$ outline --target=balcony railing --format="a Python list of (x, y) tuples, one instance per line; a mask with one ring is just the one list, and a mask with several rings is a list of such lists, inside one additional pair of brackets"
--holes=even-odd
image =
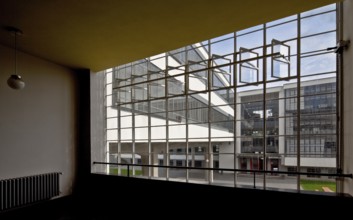
[[(305, 158), (336, 158), (337, 156), (336, 152), (323, 152), (313, 153), (301, 152), (300, 155), (300, 157)], [(286, 153), (283, 155), (286, 157), (296, 157), (298, 156), (296, 152)]]
[[(258, 174), (270, 174), (276, 176), (282, 175), (295, 176), (316, 176), (320, 177), (324, 176), (334, 178), (334, 177), (339, 178), (353, 178), (353, 174), (344, 174), (339, 170), (335, 173), (322, 173), (300, 172), (277, 171), (269, 170), (258, 170), (238, 169), (220, 168), (198, 167), (174, 166), (155, 165), (139, 164), (120, 163), (98, 162), (93, 162), (93, 165), (107, 165), (118, 166), (126, 168), (126, 177), (134, 177), (134, 169), (131, 169), (136, 167), (149, 168), (159, 168), (170, 169), (197, 170), (212, 171), (216, 171), (220, 173), (227, 172), (239, 173), (248, 174), (252, 175), (253, 181), (253, 188), (256, 188), (256, 179)], [(264, 175), (259, 175), (262, 176)]]
[[(241, 153), (248, 153), (263, 152), (264, 150), (263, 151), (263, 146), (245, 146), (241, 147)], [(274, 146), (267, 146), (266, 148), (266, 152), (269, 153), (278, 153), (278, 147)]]

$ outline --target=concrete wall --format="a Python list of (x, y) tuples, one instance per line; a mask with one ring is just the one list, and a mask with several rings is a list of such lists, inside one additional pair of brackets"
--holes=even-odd
[[(303, 167), (312, 167), (331, 168), (336, 168), (336, 158), (317, 158), (305, 157), (301, 157), (300, 160), (300, 165)], [(295, 157), (284, 157), (284, 165), (287, 166), (297, 166), (297, 158)]]
[(228, 168), (232, 169), (236, 168), (234, 165), (234, 142), (223, 142), (219, 147), (219, 167), (222, 168)]
[[(90, 85), (91, 103), (90, 107), (91, 111), (91, 136), (90, 157), (91, 163), (95, 161), (101, 162), (106, 160), (106, 155), (108, 146), (105, 145), (104, 140), (105, 136), (104, 135), (104, 127), (105, 123), (104, 112), (105, 111), (104, 104), (104, 73), (92, 73), (90, 76)], [(91, 167), (91, 172), (105, 172), (107, 166), (100, 165), (96, 165)], [(117, 110), (107, 110), (108, 117), (117, 117)]]
[[(189, 124), (189, 135), (188, 137), (190, 142), (208, 142), (208, 126), (201, 126), (197, 124)], [(172, 142), (184, 142), (186, 137), (186, 128), (185, 124), (181, 124), (177, 122), (170, 120), (169, 123), (169, 139), (179, 139), (177, 140), (169, 140)], [(165, 125), (165, 119), (151, 117), (151, 126), (162, 126), (160, 127), (152, 127), (151, 134), (152, 143), (155, 139), (158, 143), (161, 140), (166, 139), (166, 127), (160, 125)], [(135, 130), (135, 139), (138, 143), (140, 141), (145, 142), (148, 138), (148, 116), (140, 115), (135, 117), (135, 125), (140, 127), (145, 126), (145, 128), (139, 128)], [(233, 132), (223, 129), (211, 128), (212, 138), (221, 138), (223, 142), (224, 140), (229, 142), (233, 141)], [(114, 118), (107, 121), (107, 128), (112, 129), (107, 131), (107, 140), (113, 141), (118, 139), (117, 124), (117, 120), (118, 119)], [(121, 126), (124, 128), (132, 127), (132, 116), (127, 116), (121, 118)], [(121, 135), (123, 139), (130, 140), (132, 139), (132, 133), (131, 129), (121, 129)], [(118, 112), (116, 109), (111, 108), (107, 108), (107, 115), (113, 116), (113, 117), (117, 116)], [(102, 109), (98, 110), (95, 110), (95, 114), (92, 113), (92, 117), (97, 118), (101, 113)], [(98, 104), (92, 101), (92, 108), (97, 109)], [(121, 115), (129, 115), (132, 113), (125, 111), (121, 111)], [(92, 99), (96, 99), (97, 94), (102, 92), (97, 91), (92, 97)], [(104, 97), (101, 97), (98, 102), (103, 102)], [(95, 75), (94, 78), (98, 78)], [(103, 106), (103, 103), (102, 104), (99, 106)]]
[[(349, 0), (344, 0), (343, 4), (344, 9), (343, 12), (344, 19), (343, 20), (343, 29), (344, 31), (342, 40), (351, 40), (351, 46), (343, 52), (343, 91), (344, 95), (343, 99), (343, 126), (344, 152), (343, 163), (344, 161), (343, 169), (345, 173), (353, 173), (353, 114), (353, 101), (352, 97), (353, 93), (353, 51), (352, 47), (353, 39), (353, 2)], [(344, 192), (348, 193), (353, 195), (353, 180), (346, 178), (344, 182)]]
[(60, 179), (60, 185), (61, 197), (71, 193), (75, 172), (76, 123), (76, 101), (75, 75), (71, 70), (44, 60), (22, 53), (18, 53), (18, 72), (23, 78), (26, 83), (24, 90), (14, 90), (8, 87), (6, 82), (9, 76), (14, 73), (14, 50), (0, 45), (0, 164), (0, 179), (4, 179), (25, 176), (50, 172), (62, 172)]

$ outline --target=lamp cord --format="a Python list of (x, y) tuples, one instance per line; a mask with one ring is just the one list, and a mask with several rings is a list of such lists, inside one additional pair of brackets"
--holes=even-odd
[(17, 34), (16, 30), (14, 34), (15, 36), (15, 73), (17, 76)]

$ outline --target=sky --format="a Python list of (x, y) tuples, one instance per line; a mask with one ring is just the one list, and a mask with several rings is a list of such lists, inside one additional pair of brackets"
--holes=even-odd
[[(301, 13), (300, 33), (301, 37), (301, 53), (303, 54), (301, 60), (301, 76), (309, 76), (315, 74), (336, 71), (336, 56), (333, 52), (327, 53), (326, 48), (336, 46), (336, 16), (335, 12), (336, 4), (326, 6), (306, 12)], [(234, 33), (237, 37), (236, 42), (236, 52), (241, 48), (252, 49), (263, 46), (264, 42), (263, 29), (264, 25), (260, 25), (221, 36), (195, 44), (193, 46), (205, 45), (209, 42), (211, 42), (210, 50), (211, 54), (222, 55), (234, 53)], [(297, 15), (293, 15), (281, 19), (266, 23), (267, 30), (266, 35), (266, 44), (269, 45), (273, 39), (281, 41), (290, 46), (290, 75), (294, 77), (297, 73), (297, 42), (295, 39), (298, 35), (298, 30)], [(268, 62), (267, 69), (267, 79), (271, 81), (271, 62)], [(263, 70), (262, 58), (259, 61), (259, 80), (262, 81), (262, 68)], [(279, 86), (285, 84), (286, 80), (279, 83), (272, 83), (271, 86)], [(263, 48), (258, 48), (255, 52), (259, 53), (260, 57), (263, 53)], [(257, 89), (252, 86), (247, 88), (243, 87), (241, 90)], [(316, 78), (324, 78), (327, 76), (323, 75)], [(234, 74), (231, 71), (231, 82)], [(269, 48), (267, 54), (272, 53)], [(312, 56), (319, 53), (324, 53), (320, 55)], [(232, 58), (232, 56), (227, 56), (227, 58)], [(307, 79), (312, 79), (312, 77), (307, 77)], [(157, 54), (154, 58), (159, 57)], [(332, 77), (332, 74), (327, 75)], [(177, 62), (175, 65), (179, 65)], [(287, 68), (281, 68), (284, 70)], [(238, 73), (240, 72), (238, 68)]]

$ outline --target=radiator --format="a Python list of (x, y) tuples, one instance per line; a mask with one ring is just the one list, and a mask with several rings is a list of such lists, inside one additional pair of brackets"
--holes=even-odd
[(31, 176), (0, 180), (0, 212), (14, 208), (49, 199), (55, 196), (59, 196), (59, 175), (62, 173), (57, 172), (51, 173), (42, 174)]

